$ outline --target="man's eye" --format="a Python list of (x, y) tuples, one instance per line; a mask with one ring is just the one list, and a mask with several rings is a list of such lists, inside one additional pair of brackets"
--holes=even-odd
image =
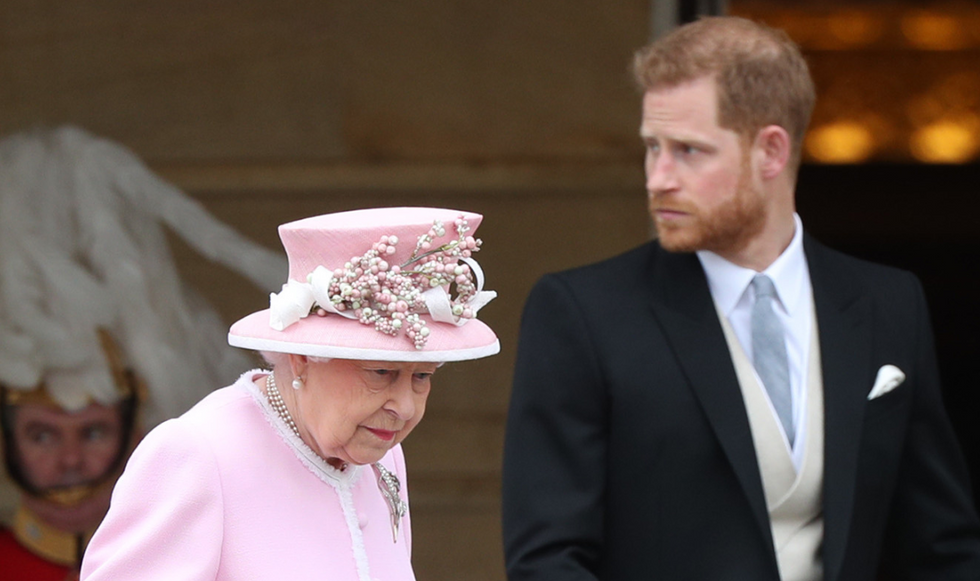
[(49, 430), (38, 430), (29, 433), (28, 437), (31, 442), (37, 444), (49, 444), (54, 442), (55, 438), (55, 434)]
[(84, 431), (83, 436), (86, 441), (97, 441), (106, 438), (108, 434), (108, 430), (102, 426), (97, 426), (85, 429)]

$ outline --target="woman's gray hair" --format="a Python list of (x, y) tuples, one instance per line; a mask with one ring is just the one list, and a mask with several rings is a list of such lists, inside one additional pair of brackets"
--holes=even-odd
[[(269, 351), (260, 351), (259, 353), (264, 360), (273, 368), (280, 367), (284, 367), (288, 365), (288, 359), (289, 353)], [(307, 356), (309, 361), (317, 363), (324, 363), (330, 361), (330, 358), (313, 356)]]

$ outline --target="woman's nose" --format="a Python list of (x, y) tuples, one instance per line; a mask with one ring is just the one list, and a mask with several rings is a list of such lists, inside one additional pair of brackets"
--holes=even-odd
[(416, 414), (416, 404), (411, 382), (411, 376), (408, 376), (407, 381), (400, 378), (394, 387), (391, 392), (391, 396), (385, 406), (385, 409), (397, 416), (400, 419), (406, 421), (411, 419)]

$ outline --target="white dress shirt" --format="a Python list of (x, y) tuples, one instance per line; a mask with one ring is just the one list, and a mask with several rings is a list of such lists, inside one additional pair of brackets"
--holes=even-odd
[[(794, 214), (795, 233), (788, 247), (763, 273), (773, 280), (777, 295), (773, 306), (777, 316), (785, 327), (795, 437), (791, 452), (792, 461), (799, 471), (805, 449), (806, 421), (806, 379), (813, 318), (813, 297), (808, 268), (802, 242), (802, 224), (798, 215)], [(697, 255), (705, 271), (711, 295), (721, 313), (727, 317), (747, 356), (753, 361), (750, 318), (751, 309), (755, 299), (750, 283), (757, 272), (734, 264), (711, 251), (698, 251)], [(789, 441), (783, 432), (785, 444), (789, 447)], [(771, 413), (776, 413), (770, 402)], [(777, 421), (781, 429), (783, 424)]]

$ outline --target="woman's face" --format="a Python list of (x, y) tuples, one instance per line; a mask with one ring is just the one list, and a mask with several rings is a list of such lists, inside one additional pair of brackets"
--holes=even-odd
[(394, 446), (404, 440), (422, 418), (430, 388), (430, 379), (439, 364), (429, 363), (362, 361), (335, 359), (320, 362), (300, 356), (290, 356), (295, 358), (293, 367), (306, 384), (294, 393), (296, 406), (294, 416), (303, 438), (321, 457), (361, 465), (377, 462)]

